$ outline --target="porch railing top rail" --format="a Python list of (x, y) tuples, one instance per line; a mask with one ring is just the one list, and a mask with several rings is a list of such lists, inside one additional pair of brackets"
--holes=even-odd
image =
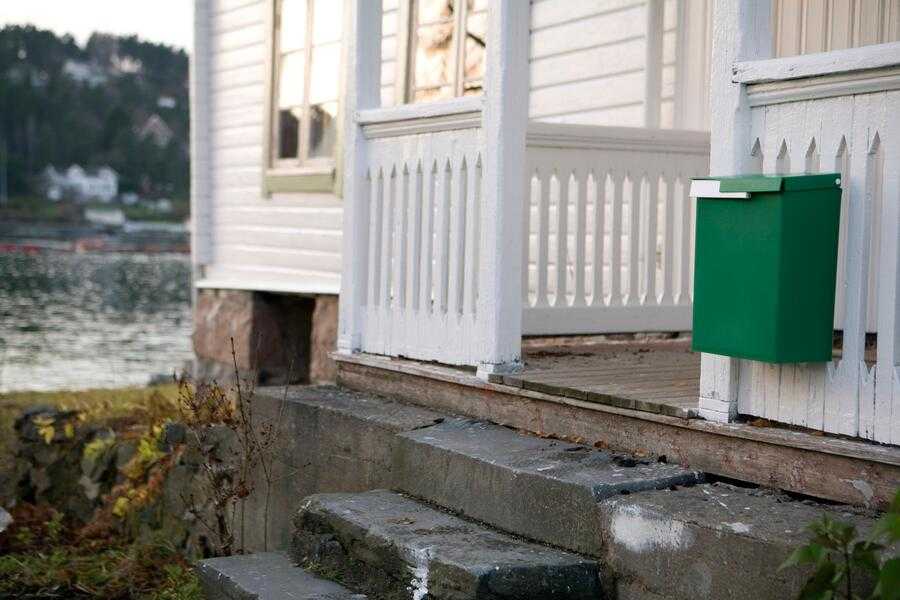
[(574, 149), (607, 150), (625, 152), (675, 153), (708, 156), (710, 145), (709, 133), (701, 131), (666, 129), (658, 129), (555, 123), (551, 122), (531, 121), (528, 125), (526, 141), (529, 147), (567, 148)]
[(900, 42), (887, 43), (834, 51), (779, 58), (745, 61), (734, 63), (732, 82), (747, 85), (853, 72), (884, 68), (900, 65)]

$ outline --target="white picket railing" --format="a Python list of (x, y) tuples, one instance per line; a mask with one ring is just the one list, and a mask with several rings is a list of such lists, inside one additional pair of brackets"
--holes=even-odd
[(708, 174), (709, 136), (705, 132), (573, 125), (534, 122), (528, 125), (526, 203), (524, 230), (529, 232), (523, 250), (524, 334), (571, 334), (652, 331), (682, 331), (691, 329), (693, 203), (688, 194), (690, 178)]
[[(739, 64), (735, 80), (747, 85), (753, 145), (747, 149), (762, 172), (835, 171), (842, 173), (843, 188), (841, 233), (839, 253), (836, 327), (844, 331), (841, 358), (827, 364), (771, 365), (747, 361), (741, 364), (738, 393), (738, 412), (788, 423), (890, 443), (900, 443), (900, 373), (898, 369), (898, 240), (900, 233), (900, 128), (900, 44), (887, 44), (868, 48)], [(877, 347), (874, 365), (866, 356), (866, 331), (877, 332)]]
[(384, 117), (395, 111), (377, 110), (362, 116), (363, 134), (368, 140), (367, 163), (363, 174), (368, 226), (368, 240), (357, 240), (367, 246), (368, 267), (364, 296), (362, 350), (366, 352), (470, 365), (478, 360), (480, 322), (477, 307), (482, 190), (482, 139), (480, 103), (467, 101), (447, 104), (443, 113), (398, 122)]

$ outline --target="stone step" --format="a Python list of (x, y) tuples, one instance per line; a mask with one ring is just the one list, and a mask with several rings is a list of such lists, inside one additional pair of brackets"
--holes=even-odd
[(314, 567), (317, 572), (327, 572), (353, 589), (380, 598), (404, 598), (437, 600), (500, 599), (593, 600), (601, 597), (598, 565), (593, 561), (574, 554), (526, 542), (431, 507), (395, 492), (377, 490), (363, 493), (318, 494), (308, 497), (295, 517), (294, 558), (302, 564)]
[(449, 418), (438, 424), (401, 433), (394, 451), (395, 489), (506, 531), (542, 542), (594, 556), (600, 556), (603, 551), (603, 524), (596, 503), (610, 498), (646, 491), (693, 485), (703, 482), (703, 473), (650, 459), (643, 459), (584, 446), (520, 433), (505, 427), (471, 419)]
[[(810, 540), (809, 525), (827, 516), (833, 520), (852, 523), (863, 536), (874, 526), (874, 518), (851, 508), (819, 504), (808, 500), (800, 501), (770, 490), (737, 487), (724, 483), (714, 483), (674, 490), (653, 491), (607, 499), (599, 505), (607, 535), (607, 550), (602, 563), (617, 575), (617, 599), (622, 600), (646, 600), (652, 598), (736, 600), (777, 600), (797, 597), (810, 571), (802, 568), (778, 569), (792, 551)], [(872, 584), (857, 572), (854, 581), (861, 597), (867, 597)]]
[(365, 600), (366, 596), (352, 592), (334, 582), (323, 579), (295, 565), (286, 554), (271, 552), (209, 559), (198, 562), (197, 571), (206, 600)]

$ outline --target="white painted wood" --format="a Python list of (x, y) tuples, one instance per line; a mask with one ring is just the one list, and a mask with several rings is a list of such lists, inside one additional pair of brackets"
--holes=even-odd
[[(533, 123), (529, 124), (527, 154), (528, 172), (535, 174), (526, 189), (531, 192), (524, 205), (534, 211), (527, 237), (533, 241), (527, 279), (524, 327), (525, 334), (575, 334), (626, 331), (682, 331), (690, 328), (691, 203), (675, 203), (675, 182), (679, 177), (684, 181), (708, 172), (709, 137), (701, 132)], [(662, 210), (667, 227), (658, 228), (657, 220)], [(587, 305), (585, 282), (590, 281), (591, 302)], [(660, 177), (665, 176), (666, 186), (659, 185)], [(676, 283), (676, 263), (681, 274)]]
[[(711, 140), (710, 171), (718, 176), (741, 173), (751, 167), (753, 161), (748, 149), (752, 148), (751, 115), (744, 89), (733, 81), (732, 65), (737, 62), (762, 59), (770, 56), (772, 45), (771, 14), (771, 0), (752, 0), (736, 3), (729, 0), (715, 0), (713, 15), (712, 57), (710, 88), (711, 98)], [(736, 416), (741, 365), (739, 360), (704, 353), (701, 358), (700, 413), (706, 418), (726, 422)]]
[(836, 97), (866, 93), (900, 89), (900, 66), (821, 76), (817, 76), (749, 85), (747, 89), (750, 106), (762, 106), (780, 103)]
[[(887, 83), (881, 92), (864, 85), (839, 96), (793, 97), (789, 102), (774, 98), (770, 104), (761, 103), (752, 108), (750, 140), (758, 138), (765, 170), (778, 170), (801, 164), (809, 168), (832, 167), (841, 172), (844, 191), (839, 251), (836, 327), (844, 331), (841, 357), (832, 363), (811, 365), (764, 365), (753, 363), (740, 371), (742, 396), (739, 405), (742, 413), (887, 443), (897, 443), (900, 415), (897, 402), (898, 244), (900, 221), (897, 205), (900, 197), (897, 110), (900, 105), (900, 92)], [(866, 332), (877, 332), (877, 349), (874, 365), (866, 353)], [(816, 85), (816, 80), (834, 77), (825, 72), (821, 75), (792, 81), (798, 87)]]
[[(297, 265), (284, 271), (283, 280), (273, 275), (267, 263), (253, 264), (254, 257), (268, 257), (270, 252), (241, 255), (241, 244), (247, 240), (250, 246), (284, 250), (281, 263), (303, 250), (317, 251), (323, 247), (322, 232), (328, 231), (328, 244), (341, 235), (343, 203), (333, 194), (275, 194), (268, 198), (263, 195), (263, 148), (267, 133), (265, 103), (271, 0), (242, 0), (236, 3), (219, 0), (206, 0), (197, 7), (204, 15), (195, 19), (196, 46), (191, 54), (192, 68), (198, 75), (192, 89), (192, 131), (205, 133), (192, 136), (192, 200), (197, 206), (193, 225), (194, 260), (203, 263), (203, 269), (195, 269), (197, 286), (208, 286), (214, 272), (216, 283), (238, 288), (300, 293), (338, 293), (340, 281), (340, 267), (325, 276), (309, 275)], [(393, 81), (393, 62), (396, 55), (397, 1), (386, 0), (383, 21), (381, 72), (385, 81)], [(223, 262), (222, 248), (228, 246), (229, 262)], [(201, 84), (199, 65), (203, 63), (206, 80)], [(243, 229), (244, 224), (262, 229)], [(267, 239), (262, 231), (271, 231)]]
[[(532, 0), (530, 66), (531, 78), (530, 117), (542, 121), (594, 125), (673, 127), (673, 112), (679, 111), (678, 128), (703, 130), (707, 128), (709, 29), (709, 0), (682, 0), (681, 6), (673, 0), (608, 0), (603, 2), (547, 0)], [(676, 55), (681, 56), (681, 68), (676, 67)]]
[(900, 4), (894, 0), (776, 0), (773, 4), (773, 17), (775, 24), (775, 56), (784, 57), (837, 50), (894, 41), (898, 41), (897, 15)]
[(645, 77), (644, 96), (644, 106), (645, 110), (644, 127), (651, 129), (660, 128), (660, 118), (662, 87), (664, 16), (665, 4), (663, 0), (647, 0), (645, 11), (646, 15), (645, 38), (645, 62), (644, 73)]
[(522, 220), (528, 108), (524, 101), (529, 89), (528, 49), (530, 38), (530, 3), (513, 0), (496, 0), (488, 4), (487, 36), (490, 41), (486, 53), (483, 167), (484, 171), (481, 245), (477, 313), (486, 326), (482, 339), (485, 347), (478, 367), (481, 374), (520, 368), (521, 363), (522, 305), (520, 288), (522, 279), (520, 256), (524, 233), (520, 227)]
[(210, 223), (212, 213), (211, 206), (210, 148), (212, 121), (208, 108), (211, 102), (211, 20), (211, 0), (198, 0), (194, 6), (194, 51), (191, 55), (190, 64), (191, 120), (190, 125), (191, 147), (191, 159), (194, 166), (191, 170), (191, 225), (193, 273), (195, 280), (202, 280), (203, 270), (212, 260), (212, 245)]
[(341, 296), (339, 312), (338, 352), (350, 353), (362, 349), (363, 309), (366, 303), (368, 253), (369, 217), (368, 195), (364, 190), (372, 172), (366, 169), (368, 148), (356, 116), (359, 111), (380, 105), (380, 81), (382, 6), (381, 0), (349, 0), (345, 5), (345, 38), (346, 42), (345, 89), (343, 118), (344, 152), (344, 179), (345, 211), (343, 223), (343, 250)]
[(882, 44), (792, 57), (737, 61), (733, 67), (733, 82), (746, 84), (761, 83), (862, 71), (900, 65), (900, 41)]

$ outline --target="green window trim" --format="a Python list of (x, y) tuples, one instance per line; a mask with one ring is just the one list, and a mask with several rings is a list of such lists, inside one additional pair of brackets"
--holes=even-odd
[(334, 170), (329, 173), (295, 174), (289, 173), (267, 173), (263, 179), (263, 187), (266, 195), (277, 193), (330, 193), (339, 194), (339, 185)]

